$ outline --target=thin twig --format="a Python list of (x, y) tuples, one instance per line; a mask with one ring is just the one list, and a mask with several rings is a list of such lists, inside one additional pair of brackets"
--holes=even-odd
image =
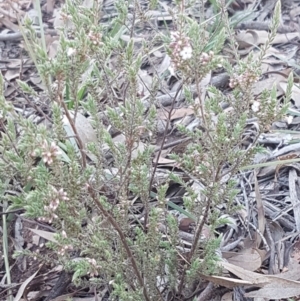
[(20, 157), (20, 155), (16, 147), (12, 138), (10, 134), (7, 130), (5, 125), (2, 120), (1, 118), (0, 123), (0, 125), (3, 129), (5, 133), (9, 139), (11, 143), (11, 147), (15, 150), (16, 154)]
[(133, 254), (130, 249), (127, 242), (126, 238), (122, 230), (112, 215), (103, 207), (96, 194), (94, 189), (90, 186), (89, 188), (89, 192), (93, 200), (101, 212), (107, 219), (117, 232), (118, 233), (124, 248), (131, 263), (133, 269), (135, 273), (140, 286), (142, 288), (144, 297), (146, 301), (150, 301), (144, 282), (140, 272)]
[[(167, 120), (163, 137), (160, 147), (160, 149), (158, 152), (154, 166), (151, 178), (149, 185), (149, 195), (150, 195), (154, 178), (158, 163), (160, 157), (165, 143), (168, 131), (168, 130), (171, 120), (172, 113), (175, 105), (176, 100), (183, 87), (183, 83), (181, 83), (181, 84), (177, 90), (172, 102), (171, 108), (168, 113)], [(148, 208), (145, 208), (144, 228), (146, 229), (146, 228), (148, 221), (148, 214), (149, 216)]]
[(73, 131), (76, 136), (79, 146), (80, 154), (81, 152), (82, 162), (82, 167), (85, 168), (86, 166), (86, 155), (84, 151), (84, 147), (81, 139), (79, 136), (74, 122), (64, 101), (62, 100), (61, 99), (60, 103), (63, 108), (67, 118), (71, 126)]
[[(14, 83), (14, 87), (24, 98), (31, 107), (32, 107), (46, 119), (50, 122), (52, 123), (53, 122), (51, 118), (46, 114), (44, 113), (42, 109), (37, 106), (33, 100), (32, 102), (29, 98), (23, 91), (16, 83)], [(8, 82), (7, 80), (6, 82)], [(21, 74), (20, 75), (21, 77)]]
[(207, 286), (201, 293), (197, 298), (196, 301), (204, 301), (208, 300), (208, 298), (212, 292), (212, 291), (214, 287), (213, 283), (211, 281)]
[[(2, 218), (3, 223), (3, 237), (2, 241), (3, 245), (3, 255), (5, 268), (7, 283), (9, 285), (13, 282), (11, 282), (10, 263), (9, 265), (8, 251), (9, 247), (8, 246), (8, 237), (7, 222), (7, 218), (5, 214), (4, 214)], [(13, 299), (12, 295), (12, 291), (13, 290), (9, 289), (9, 294), (8, 301), (12, 301)], [(5, 212), (8, 206), (8, 205), (7, 201), (4, 201), (3, 206), (3, 212)]]

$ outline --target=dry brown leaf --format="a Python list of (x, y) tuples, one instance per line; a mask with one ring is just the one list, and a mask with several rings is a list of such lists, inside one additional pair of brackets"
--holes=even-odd
[[(198, 96), (195, 100), (195, 103), (199, 108), (200, 111), (200, 107), (205, 101), (207, 90), (207, 88), (211, 81), (211, 72), (209, 72), (200, 82), (198, 85), (197, 90), (199, 90), (200, 98), (199, 100), (199, 94)], [(198, 112), (200, 116), (201, 116), (200, 112)]]
[[(264, 59), (265, 58), (272, 56), (275, 54), (276, 56), (276, 54), (280, 54), (281, 53), (280, 50), (279, 50), (276, 48), (272, 46), (267, 50), (265, 57), (264, 55)], [(255, 55), (257, 55), (257, 58), (260, 54), (259, 52)]]
[(296, 262), (297, 260), (298, 265), (300, 262), (300, 241), (296, 241), (298, 242), (294, 243), (292, 250), (291, 256)]
[[(78, 135), (82, 142), (84, 147), (86, 147), (87, 144), (91, 142), (96, 142), (97, 140), (96, 132), (95, 131), (91, 124), (90, 120), (80, 113), (78, 111), (75, 118), (75, 125)], [(74, 113), (71, 113), (72, 118), (74, 118)], [(69, 123), (67, 119), (65, 119), (67, 123)]]
[[(145, 144), (141, 141), (137, 141), (139, 142), (135, 142), (133, 148), (131, 156), (132, 160), (133, 159), (137, 158), (138, 154), (144, 151), (145, 147)], [(120, 144), (125, 144), (126, 142), (126, 138), (124, 134), (120, 134), (113, 138), (113, 141), (115, 145)]]
[(40, 236), (38, 235), (33, 235), (32, 238), (32, 243), (37, 246), (39, 246), (40, 242)]
[(62, 17), (62, 13), (60, 9), (58, 10), (55, 9), (53, 14), (54, 18), (53, 24), (54, 28), (54, 29), (59, 30), (57, 29), (64, 28), (65, 30), (69, 29), (73, 29), (74, 27), (74, 25), (70, 19), (70, 18), (66, 20)]
[(6, 17), (2, 19), (1, 18), (1, 23), (8, 29), (12, 30), (13, 32), (17, 32), (19, 31), (19, 27)]
[(8, 97), (16, 91), (16, 88), (14, 86), (10, 86), (8, 87), (7, 87), (4, 93), (4, 96), (7, 97)]
[(292, 69), (290, 68), (287, 68), (283, 69), (279, 71), (273, 70), (273, 71), (271, 70), (266, 73), (273, 75), (271, 76), (275, 76), (275, 80), (278, 85), (280, 82), (284, 82), (287, 81), (287, 80), (289, 76), (292, 71)]
[(267, 250), (256, 249), (256, 253), (257, 251), (259, 255), (260, 254), (261, 259), (262, 263), (269, 255), (269, 252), (265, 251)]
[[(263, 60), (262, 61), (262, 74), (268, 73), (274, 71), (278, 71), (279, 69), (281, 73), (283, 71), (282, 69), (285, 64), (283, 63), (289, 60), (295, 56), (297, 49), (296, 47), (291, 48), (293, 49), (283, 50), (280, 51), (274, 47), (270, 47), (265, 55)], [(261, 52), (257, 52), (253, 55), (256, 60), (261, 54)]]
[(47, 0), (46, 4), (46, 8), (47, 14), (52, 14), (54, 9), (55, 1), (56, 0)]
[(51, 241), (55, 243), (57, 243), (57, 241), (54, 237), (55, 233), (42, 230), (35, 229), (29, 228), (29, 230), (30, 230), (34, 233), (40, 236), (41, 237), (45, 238), (46, 240)]
[(50, 300), (53, 301), (64, 301), (69, 300), (76, 301), (74, 300), (80, 301), (78, 300), (83, 301), (96, 301), (95, 297), (90, 297), (82, 298), (76, 297), (78, 298), (72, 298), (74, 294), (75, 293), (68, 293), (70, 294), (65, 294), (57, 297), (53, 299)]
[(259, 171), (257, 175), (257, 176), (261, 178), (262, 177), (266, 177), (275, 173), (276, 169), (276, 165), (272, 165), (270, 166), (262, 167)]
[(7, 65), (8, 70), (9, 69), (20, 68), (21, 64), (21, 60), (19, 59), (11, 59)]
[[(266, 31), (250, 30), (246, 31), (241, 31), (236, 35), (236, 39), (238, 43), (241, 48), (246, 48), (250, 46), (250, 45), (254, 45), (259, 46), (257, 45), (265, 44), (268, 40), (268, 32)], [(300, 36), (299, 32), (289, 32), (291, 33), (281, 34), (277, 34), (271, 44), (284, 44), (290, 42), (291, 40), (296, 38)]]
[(19, 301), (23, 295), (24, 292), (28, 285), (35, 277), (39, 271), (39, 270), (37, 271), (31, 276), (24, 281), (20, 287), (18, 291), (16, 296), (15, 296), (13, 300), (15, 301)]
[(277, 66), (276, 65), (269, 62), (269, 60), (264, 60), (262, 61), (261, 70), (263, 75), (269, 72), (275, 71), (277, 70)]
[(276, 85), (277, 84), (276, 79), (275, 77), (271, 77), (257, 82), (253, 85), (252, 91), (255, 96), (259, 95), (260, 94), (265, 90), (271, 90), (274, 84)]
[(57, 36), (46, 35), (45, 37), (47, 50), (48, 54), (50, 58), (55, 58), (58, 50), (59, 40), (58, 42), (59, 37)]
[(171, 64), (171, 60), (170, 56), (166, 54), (164, 57), (164, 58), (161, 63), (158, 67), (157, 71), (158, 75), (162, 75), (165, 71), (167, 71)]
[(240, 48), (238, 51), (238, 52), (241, 56), (245, 56), (249, 54), (255, 47), (256, 46), (252, 46), (241, 50)]
[(211, 276), (201, 275), (201, 279), (202, 278), (211, 282), (217, 285), (218, 285), (229, 288), (233, 288), (238, 286), (251, 285), (252, 285), (252, 282), (234, 278), (218, 276)]
[[(169, 164), (167, 165), (171, 164), (172, 165), (177, 162), (174, 160), (172, 160), (165, 157), (169, 154), (170, 150), (168, 149), (164, 150), (162, 150), (162, 151), (159, 158), (157, 163), (160, 164), (165, 164), (163, 165)], [(156, 163), (158, 154), (158, 151), (153, 159), (153, 162)]]
[(291, 18), (292, 19), (293, 19), (297, 16), (300, 15), (300, 6), (296, 7), (293, 7), (293, 8), (290, 12), (289, 14)]
[(245, 31), (241, 31), (237, 34), (235, 38), (239, 45), (239, 47), (243, 49), (251, 47), (255, 45), (258, 45), (259, 41), (259, 37), (256, 31), (252, 30), (249, 30)]
[(138, 72), (138, 91), (139, 95), (143, 97), (151, 95), (150, 94), (153, 78), (148, 74), (147, 70), (141, 70), (141, 68)]
[[(9, 21), (13, 22), (17, 22), (18, 19), (16, 15), (15, 9), (17, 9), (17, 3), (13, 3), (16, 4), (11, 6), (8, 2), (7, 5), (3, 5), (3, 3), (0, 8), (0, 17), (1, 23), (3, 19), (11, 20)], [(19, 9), (18, 9), (19, 11), (21, 10)]]
[(295, 168), (291, 168), (290, 170), (289, 168), (288, 178), (290, 199), (292, 204), (294, 215), (295, 222), (296, 226), (296, 230), (299, 234), (300, 228), (300, 202), (298, 196), (299, 191), (299, 187), (298, 176), (296, 171)]
[(300, 259), (300, 253), (299, 249), (298, 249), (296, 257), (297, 258), (293, 257), (294, 252), (292, 251), (291, 257), (289, 260), (288, 266), (279, 274), (276, 274), (277, 277), (287, 279), (298, 281), (300, 280), (300, 267), (299, 263)]
[(34, 75), (30, 77), (30, 81), (36, 86), (40, 89), (44, 91), (45, 89), (45, 87), (41, 79), (38, 75)]
[(300, 282), (286, 279), (279, 277), (276, 275), (264, 275), (257, 273), (249, 271), (226, 262), (219, 263), (226, 269), (240, 278), (245, 281), (252, 282), (253, 285), (263, 287), (258, 290), (249, 292), (245, 294), (246, 297), (259, 298), (268, 298), (273, 299), (288, 298), (296, 296), (300, 294)]
[[(172, 120), (182, 118), (188, 115), (192, 115), (194, 114), (194, 110), (191, 108), (186, 108), (182, 107), (182, 108), (172, 110), (170, 119)], [(169, 113), (167, 109), (161, 109), (157, 111), (157, 116), (158, 118), (163, 120), (167, 120), (168, 118)]]
[(238, 277), (254, 285), (259, 286), (263, 286), (269, 283), (270, 281), (270, 279), (266, 276), (261, 274), (246, 270), (245, 269), (232, 264), (224, 261), (220, 262), (220, 264), (221, 266), (237, 276)]
[(222, 257), (226, 259), (230, 263), (243, 268), (246, 270), (250, 271), (254, 271), (260, 268), (262, 263), (262, 259), (259, 252), (256, 251), (258, 250), (251, 248), (253, 249), (248, 248), (250, 249), (245, 249), (239, 252), (222, 252)]
[[(291, 42), (291, 40), (296, 39), (294, 38), (299, 38), (299, 32), (289, 32), (291, 33), (281, 34), (277, 34), (274, 39), (271, 43), (272, 44), (283, 44)], [(259, 41), (261, 44), (265, 44), (267, 42), (268, 38), (268, 33), (266, 32), (264, 32), (264, 36), (259, 36)]]
[[(274, 53), (273, 56), (283, 62), (286, 66), (286, 63), (290, 62), (288, 65), (292, 66), (293, 63), (295, 63), (295, 60), (292, 60), (298, 51), (298, 47), (295, 45), (292, 47), (290, 47), (285, 50), (285, 51), (277, 53)], [(273, 60), (274, 63), (278, 65), (278, 60), (277, 61)]]
[[(32, 291), (28, 292), (27, 296), (27, 300), (30, 301), (34, 300), (38, 300), (42, 297), (41, 295), (41, 291), (39, 290), (37, 291)], [(20, 301), (26, 301), (26, 300), (22, 298)], [(45, 294), (46, 296), (46, 293)]]
[(255, 298), (259, 297), (262, 298), (278, 299), (285, 298), (289, 298), (297, 296), (300, 294), (300, 282), (281, 278), (275, 276), (269, 275), (271, 276), (268, 276), (270, 280), (270, 283), (256, 291), (252, 291), (244, 294), (246, 297)]
[(20, 74), (18, 69), (14, 69), (12, 70), (8, 70), (5, 74), (4, 76), (7, 81), (10, 81), (14, 79), (19, 78), (19, 76)]
[(228, 292), (226, 293), (222, 296), (221, 301), (232, 301), (233, 299), (233, 293), (232, 292)]

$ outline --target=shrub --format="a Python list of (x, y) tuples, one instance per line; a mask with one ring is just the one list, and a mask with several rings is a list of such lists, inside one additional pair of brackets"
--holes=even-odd
[[(84, 7), (80, 0), (66, 1), (62, 14), (65, 24), (61, 31), (57, 56), (51, 60), (28, 21), (24, 26), (25, 41), (44, 85), (51, 112), (51, 125), (35, 122), (17, 113), (1, 92), (0, 104), (2, 121), (0, 171), (2, 195), (12, 208), (24, 208), (26, 216), (51, 224), (56, 231), (55, 239), (46, 245), (56, 254), (51, 259), (73, 273), (73, 282), (77, 285), (111, 286), (111, 300), (165, 300), (165, 294), (174, 294), (181, 300), (193, 294), (201, 275), (218, 272), (218, 251), (221, 238), (214, 234), (217, 227), (229, 221), (222, 219), (218, 205), (224, 204), (228, 213), (235, 211), (235, 198), (238, 191), (234, 177), (242, 167), (250, 163), (260, 149), (257, 143), (258, 137), (273, 121), (283, 118), (289, 100), (292, 78), (289, 79), (289, 87), (286, 99), (278, 104), (275, 89), (263, 92), (260, 97), (254, 100), (251, 87), (261, 76), (260, 66), (268, 46), (274, 37), (280, 16), (280, 0), (276, 7), (268, 43), (257, 58), (250, 54), (244, 61), (238, 56), (225, 6), (219, 5), (215, 23), (210, 25), (202, 18), (193, 18), (188, 13), (189, 7), (185, 1), (179, 1), (169, 10), (173, 20), (172, 26), (164, 21), (158, 31), (154, 24), (150, 11), (159, 5), (155, 0), (144, 6), (137, 1), (118, 0), (114, 3), (118, 14), (108, 22), (98, 22), (101, 15), (101, 1), (95, 1), (91, 8)], [(163, 91), (172, 71), (181, 84), (168, 99), (171, 106), (156, 158), (160, 157), (165, 144), (173, 110), (183, 104), (192, 106), (196, 122), (192, 128), (179, 123), (173, 131), (187, 138), (188, 143), (183, 152), (172, 156), (180, 173), (174, 168), (159, 182), (157, 178), (158, 160), (153, 158), (157, 123), (157, 111), (162, 105), (159, 101), (159, 91)], [(190, 248), (181, 238), (175, 210), (194, 220), (195, 228)], [(206, 83), (211, 73), (224, 69), (230, 76), (230, 88), (227, 92)], [(183, 206), (177, 206), (167, 197), (169, 189), (175, 182), (184, 188)], [(162, 72), (156, 69), (153, 53), (158, 50), (169, 55), (171, 66)], [(250, 144), (246, 146), (244, 134), (248, 118), (257, 118), (259, 126)], [(42, 101), (42, 96), (24, 82), (19, 81), (20, 89), (33, 101)], [(88, 144), (80, 133), (79, 117), (87, 123), (92, 120), (93, 129), (90, 133)], [(153, 69), (152, 85), (145, 86), (140, 71), (147, 66)], [(226, 41), (235, 54), (236, 62), (232, 64), (221, 52)], [(112, 131), (123, 135), (124, 142), (116, 142), (112, 137)], [(15, 191), (12, 196), (4, 191)], [(148, 37), (145, 30), (152, 32)]]

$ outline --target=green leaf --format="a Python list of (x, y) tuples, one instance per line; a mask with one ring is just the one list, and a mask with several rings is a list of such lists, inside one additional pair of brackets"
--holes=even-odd
[(188, 212), (179, 206), (170, 201), (167, 201), (167, 205), (181, 213), (190, 218), (194, 220), (195, 221), (198, 219), (192, 214)]

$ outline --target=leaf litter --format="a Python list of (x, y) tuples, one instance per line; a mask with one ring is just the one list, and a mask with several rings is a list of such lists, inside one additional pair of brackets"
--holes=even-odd
[[(299, 195), (300, 187), (298, 176), (300, 169), (299, 163), (290, 160), (299, 158), (300, 151), (299, 138), (300, 95), (299, 78), (296, 77), (293, 85), (289, 119), (272, 125), (269, 132), (262, 135), (259, 141), (261, 145), (265, 147), (266, 153), (254, 162), (257, 166), (256, 171), (244, 170), (238, 177), (241, 191), (236, 201), (245, 207), (239, 213), (227, 218), (231, 221), (225, 228), (219, 230), (222, 237), (221, 251), (223, 276), (202, 276), (208, 281), (221, 287), (231, 288), (229, 292), (222, 293), (222, 289), (215, 289), (221, 300), (230, 300), (240, 292), (239, 288), (245, 291), (243, 298), (255, 298), (252, 300), (277, 300), (300, 296), (300, 250), (298, 237), (300, 229)], [(156, 148), (160, 149), (161, 139), (169, 118), (167, 147), (158, 155), (157, 151), (153, 162), (158, 163), (154, 183), (164, 183), (170, 168), (180, 169), (170, 157), (170, 153), (183, 153), (189, 142), (182, 137), (176, 136), (176, 125), (185, 124), (187, 128), (192, 129), (199, 125), (190, 107), (185, 103), (183, 93), (179, 95), (175, 108), (169, 107), (180, 83), (170, 69), (170, 57), (161, 49), (153, 49), (154, 66), (140, 70), (138, 79), (139, 93), (147, 107), (151, 89), (153, 72), (157, 72), (161, 78), (167, 74), (163, 81), (164, 92), (156, 96), (158, 122), (163, 130), (157, 132)], [(35, 114), (42, 118), (36, 108), (28, 102), (16, 87), (16, 79), (22, 79), (29, 83), (41, 94), (44, 88), (32, 62), (24, 51), (22, 40), (17, 24), (18, 19), (31, 11), (31, 1), (11, 1), (1, 0), (0, 5), (0, 67), (5, 79), (5, 97), (10, 100), (19, 99), (27, 114)], [(271, 89), (275, 85), (278, 98), (286, 92), (288, 75), (292, 72), (299, 74), (298, 55), (300, 3), (286, 0), (281, 2), (283, 7), (281, 25), (263, 63), (263, 77), (253, 88), (254, 95), (260, 95), (265, 88)], [(245, 57), (253, 50), (258, 49), (266, 43), (270, 18), (276, 1), (271, 0), (267, 1), (243, 0), (245, 1), (231, 1), (228, 7), (231, 17), (240, 20), (236, 25), (236, 37), (240, 54)], [(188, 217), (183, 207), (181, 188), (175, 184), (169, 194), (171, 211), (178, 213), (179, 237), (188, 247), (193, 238), (193, 216)], [(62, 1), (47, 0), (43, 7), (43, 13), (49, 17), (49, 21), (42, 24), (46, 32), (47, 49), (50, 57), (55, 57), (57, 50), (56, 46)], [(22, 237), (17, 237), (17, 241), (26, 241), (27, 249), (41, 247), (41, 252), (46, 252), (39, 240), (55, 242), (53, 231), (37, 223), (34, 228), (22, 220), (24, 228)], [(38, 271), (33, 264), (27, 276), (17, 277), (13, 274), (17, 283), (20, 279), (24, 282), (15, 293), (15, 300), (28, 299), (33, 301), (34, 286), (29, 287), (35, 278), (41, 283), (42, 279), (51, 284), (51, 277), (47, 278), (47, 271)], [(79, 113), (77, 121), (78, 134), (85, 144), (96, 141), (96, 135), (89, 118)], [(220, 87), (228, 88), (228, 74), (211, 74), (201, 84), (203, 93), (197, 97), (206, 98), (206, 87), (210, 84)], [(169, 1), (161, 1), (161, 11), (152, 11), (149, 17), (160, 31), (159, 22), (173, 20), (168, 12)], [(114, 14), (114, 1), (104, 1), (106, 15)], [(200, 196), (203, 187), (192, 178), (191, 185)], [(114, 140), (124, 144), (124, 138), (121, 133), (114, 132)], [(248, 135), (255, 129), (255, 121), (248, 120)], [(129, 36), (121, 30), (119, 35), (123, 41), (128, 41)], [(76, 300), (100, 300), (100, 292), (98, 297), (76, 298)], [(205, 12), (207, 17), (211, 17), (212, 6), (208, 5)], [(134, 40), (136, 44), (148, 38), (146, 34)], [(204, 228), (202, 239), (208, 239), (208, 228)], [(73, 136), (71, 126), (66, 121), (65, 125)], [(190, 13), (196, 16), (199, 12), (192, 8)], [(197, 90), (195, 85), (191, 85), (190, 89), (193, 93)], [(86, 8), (91, 5), (91, 1), (85, 1)], [(40, 108), (47, 115), (46, 106)], [(105, 113), (100, 120), (105, 123)], [(222, 50), (230, 56), (230, 52), (226, 49)], [(39, 279), (38, 273), (45, 276)], [(137, 148), (143, 148), (142, 142)], [(30, 231), (41, 239), (34, 237)], [(103, 22), (107, 19), (104, 13)], [(264, 163), (271, 163), (267, 167)], [(59, 269), (54, 274), (60, 273)]]

